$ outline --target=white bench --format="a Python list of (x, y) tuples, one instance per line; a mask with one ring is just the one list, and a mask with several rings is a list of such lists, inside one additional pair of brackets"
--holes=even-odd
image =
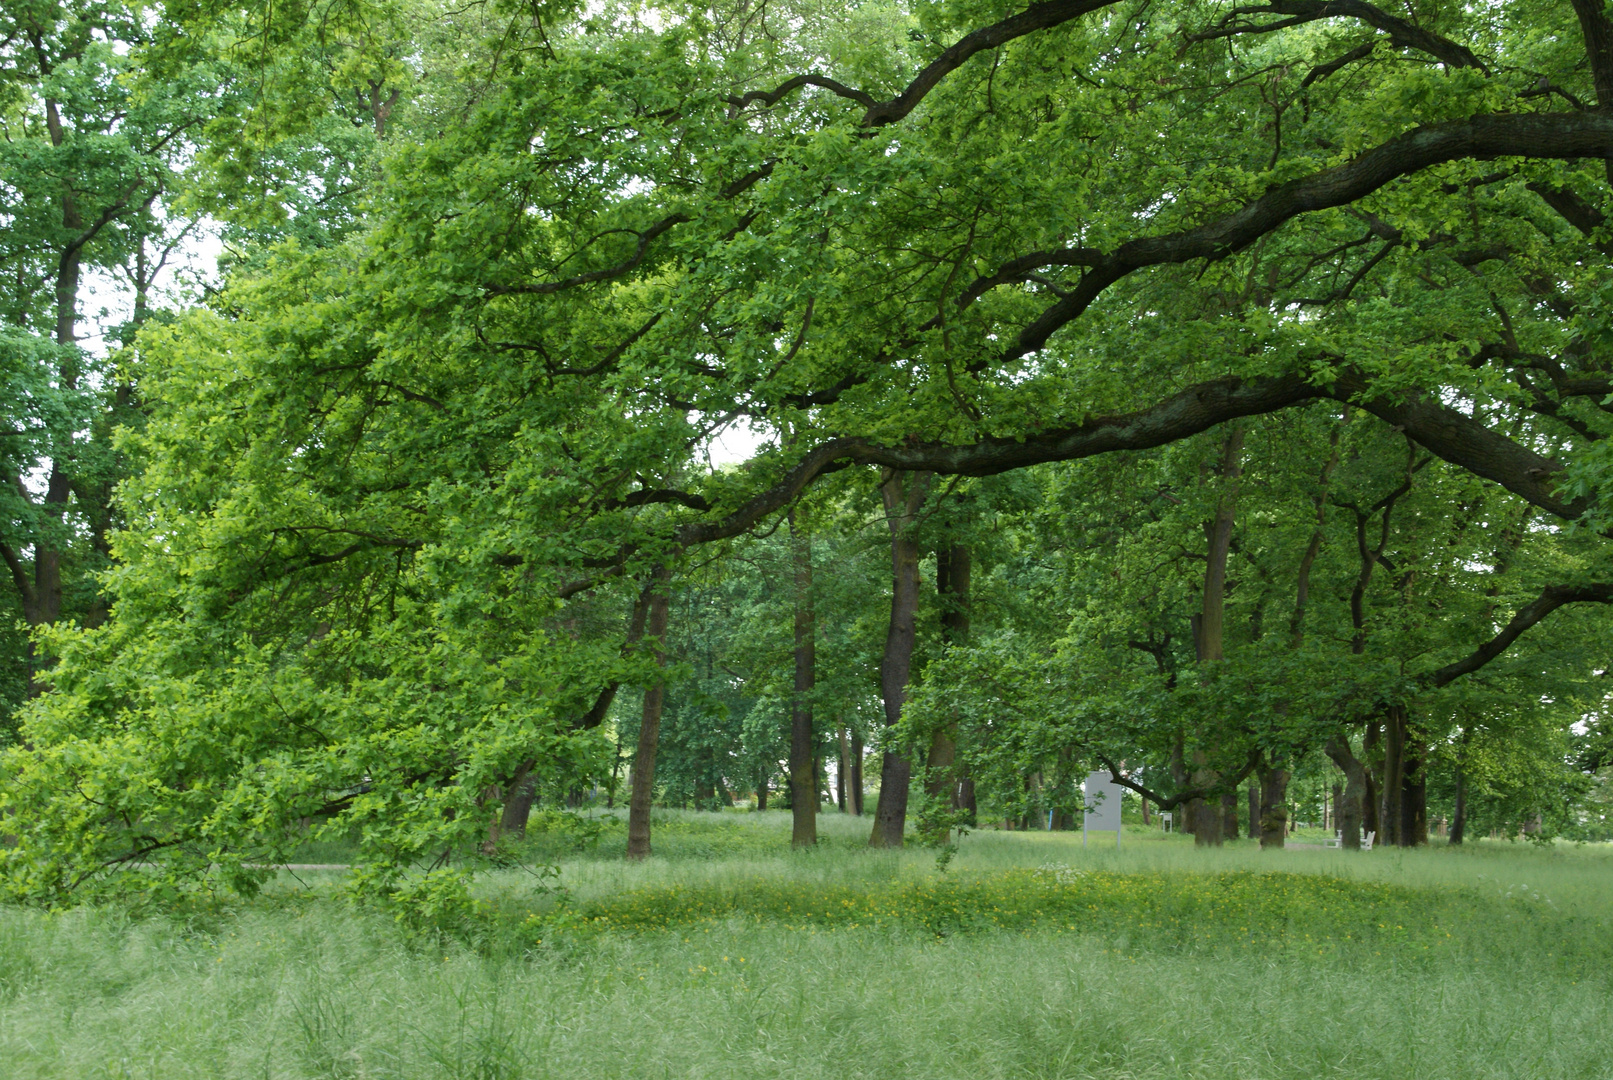
[[(1334, 838), (1323, 841), (1323, 846), (1327, 848), (1342, 848), (1342, 830), (1336, 830)], [(1375, 831), (1368, 831), (1363, 838), (1360, 850), (1365, 851), (1371, 851), (1376, 835)]]

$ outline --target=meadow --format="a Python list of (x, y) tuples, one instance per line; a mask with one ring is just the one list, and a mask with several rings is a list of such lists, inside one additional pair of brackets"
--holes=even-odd
[(945, 867), (934, 850), (868, 851), (865, 820), (825, 814), (819, 851), (789, 852), (787, 814), (668, 814), (659, 820), (655, 858), (635, 866), (620, 859), (616, 823), (534, 837), (525, 855), (557, 860), (559, 876), (542, 879), (516, 867), (480, 877), (481, 913), (454, 933), (430, 934), (340, 899), (338, 870), (284, 873), (262, 897), (155, 915), (111, 908), (54, 913), (0, 909), (0, 1074), (10, 1080), (52, 1077), (725, 1078), (1288, 1078), (1613, 1078), (1613, 850), (1479, 843), (1464, 849), (1261, 852), (1248, 840), (1208, 853), (1156, 832), (1130, 834), (1118, 853), (1107, 835), (1083, 849), (1079, 833), (970, 833)]

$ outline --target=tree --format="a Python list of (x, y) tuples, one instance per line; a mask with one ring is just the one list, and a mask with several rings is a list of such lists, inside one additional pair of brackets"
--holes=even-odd
[[(291, 245), (258, 253), (211, 309), (149, 334), (163, 350), (139, 475), (124, 496), (140, 520), (115, 543), (117, 624), (101, 634), (60, 634), (60, 693), (27, 721), (36, 746), (56, 748), (113, 728), (162, 745), (175, 718), (259, 705), (248, 691), (288, 680), (342, 723), (314, 734), (240, 728), (232, 755), (173, 763), (129, 817), (151, 820), (187, 792), (173, 845), (245, 836), (248, 804), (306, 813), (315, 791), (349, 793), (318, 808), (350, 822), (412, 804), (377, 856), (394, 869), (497, 812), (486, 798), (542, 745), (554, 765), (587, 751), (569, 723), (618, 672), (622, 639), (573, 640), (552, 631), (571, 603), (683, 568), (701, 549), (765, 527), (830, 473), (876, 465), (891, 502), (894, 593), (881, 689), (890, 725), (876, 841), (901, 842), (908, 756), (969, 711), (961, 698), (903, 744), (919, 603), (918, 478), (976, 477), (1185, 443), (1167, 472), (1254, 419), (1301, 408), (1332, 419), (1346, 403), (1545, 514), (1602, 529), (1607, 378), (1599, 349), (1602, 210), (1613, 125), (1597, 102), (1613, 100), (1612, 24), (1594, 7), (1513, 2), (1514, 23), (1452, 8), (1412, 22), (1374, 5), (1049, 2), (1014, 11), (792, 8), (781, 36), (739, 11), (672, 8), (652, 28), (626, 10), (546, 9), (511, 18), (473, 91), (418, 99), (412, 137), (389, 119), (384, 163), (363, 221), (319, 250)], [(1175, 597), (1158, 596), (1138, 638), (1051, 637), (1069, 715), (998, 736), (983, 708), (956, 728), (978, 777), (1040, 774), (1053, 799), (1085, 747), (1162, 805), (1204, 800), (1376, 716), (1394, 732), (1385, 788), (1404, 798), (1416, 696), (1477, 673), (1563, 605), (1605, 601), (1598, 554), (1541, 560), (1530, 592), (1495, 595), (1490, 639), (1424, 633), (1409, 616), (1460, 579), (1424, 528), (1408, 544), (1438, 588), (1415, 577), (1373, 603), (1402, 615), (1440, 666), (1398, 670), (1371, 649), (1400, 643), (1374, 626), (1349, 679), (1326, 678), (1322, 652), (1252, 632), (1218, 658), (1190, 656)], [(88, 858), (144, 858), (150, 844), (69, 797), (41, 816), (39, 843), (61, 861), (38, 881), (70, 883)], [(1045, 654), (1015, 657), (999, 638), (953, 652), (978, 689), (1013, 684), (991, 709), (1021, 708), (1049, 678)], [(1214, 728), (1233, 736), (1164, 793), (1146, 782), (1169, 764), (1181, 716), (1259, 718)], [(743, 469), (713, 472), (694, 466), (714, 430), (742, 420), (781, 437)], [(1230, 567), (1250, 488), (1247, 466), (1237, 501), (1191, 508)], [(1293, 485), (1274, 511), (1303, 522), (1282, 551), (1300, 561), (1320, 527), (1313, 491)], [(47, 749), (6, 798), (49, 800), (68, 755)], [(1214, 574), (1191, 574), (1203, 631), (1219, 605), (1242, 603)], [(255, 22), (280, 64), (312, 23)], [(260, 793), (267, 761), (292, 761), (273, 799)], [(470, 706), (526, 723), (442, 720)], [(122, 673), (119, 694), (103, 693), (89, 664)], [(357, 49), (384, 69), (386, 34)], [(640, 662), (630, 676), (653, 687), (664, 677)], [(365, 770), (382, 744), (400, 765)]]

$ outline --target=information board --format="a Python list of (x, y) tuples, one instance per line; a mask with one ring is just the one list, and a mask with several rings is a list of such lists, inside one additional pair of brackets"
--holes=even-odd
[(1086, 811), (1083, 821), (1083, 845), (1088, 831), (1115, 832), (1118, 847), (1122, 828), (1121, 814), (1124, 789), (1112, 780), (1111, 774), (1106, 771), (1090, 773), (1083, 786)]

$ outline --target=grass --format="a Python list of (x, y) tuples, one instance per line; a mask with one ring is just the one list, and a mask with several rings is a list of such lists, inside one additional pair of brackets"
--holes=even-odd
[(314, 871), (251, 903), (145, 919), (111, 909), (56, 914), (0, 909), (0, 1074), (10, 1080), (41, 1077), (762, 1078), (963, 1077), (972, 1078), (1613, 1078), (1613, 854), (1604, 848), (1538, 850), (1488, 842), (1465, 850), (1261, 853), (1248, 841), (1211, 853), (1152, 833), (1082, 850), (1079, 834), (970, 834), (945, 876), (930, 851), (867, 852), (864, 822), (824, 816), (825, 850), (789, 853), (787, 815), (671, 815), (658, 830), (656, 859), (630, 866), (612, 855), (610, 834), (563, 861), (564, 903), (515, 870), (486, 876), (477, 886), (490, 911), (482, 934), (449, 943), (409, 936), (387, 915), (345, 907), (328, 887), (338, 875)]

